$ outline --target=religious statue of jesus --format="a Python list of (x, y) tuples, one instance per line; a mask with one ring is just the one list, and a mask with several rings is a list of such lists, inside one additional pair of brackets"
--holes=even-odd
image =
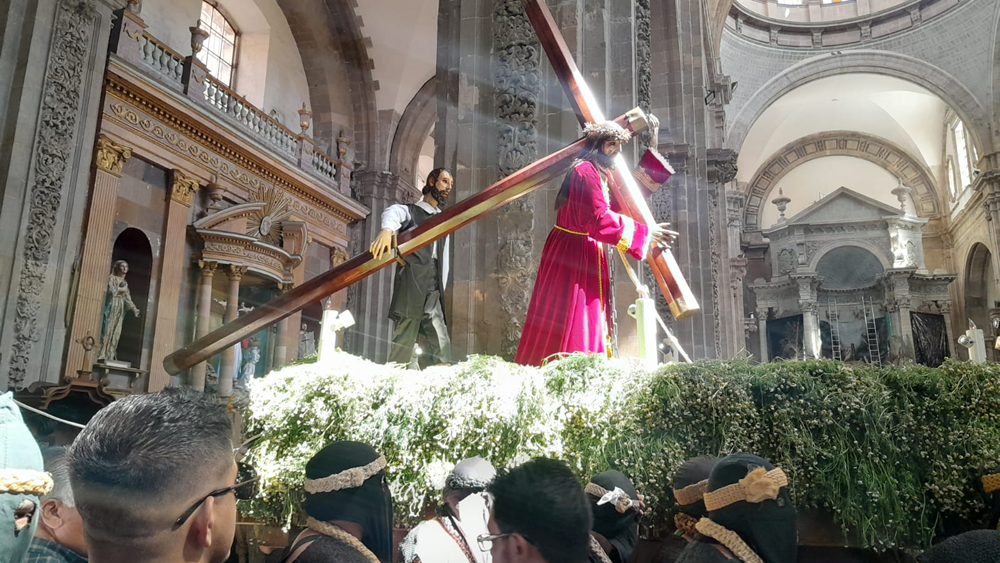
[[(678, 234), (668, 229), (669, 224), (647, 225), (619, 213), (620, 208), (610, 195), (615, 157), (621, 152), (621, 144), (630, 140), (632, 134), (614, 122), (587, 125), (585, 129), (586, 143), (582, 154), (566, 177), (556, 198), (556, 222), (545, 243), (537, 276), (515, 360), (520, 365), (538, 365), (559, 354), (578, 352), (603, 353), (611, 349), (610, 280), (604, 245), (609, 245), (639, 260), (644, 259), (652, 244), (668, 247)], [(654, 150), (658, 122), (650, 115), (653, 146), (643, 157), (634, 173), (640, 185), (650, 192), (659, 188), (672, 172), (667, 164)]]
[(117, 360), (116, 354), (126, 309), (132, 311), (137, 318), (141, 313), (132, 300), (127, 283), (125, 279), (129, 269), (128, 263), (124, 260), (116, 260), (114, 264), (106, 286), (105, 301), (102, 313), (101, 347), (97, 360)]

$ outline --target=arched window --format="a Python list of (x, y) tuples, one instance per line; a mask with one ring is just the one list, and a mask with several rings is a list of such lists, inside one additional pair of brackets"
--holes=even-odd
[(949, 155), (947, 162), (947, 178), (951, 196), (954, 200), (958, 193), (956, 181), (956, 176), (952, 158)]
[(957, 164), (960, 181), (960, 189), (963, 190), (971, 185), (971, 168), (972, 170), (971, 154), (969, 150), (968, 140), (963, 122), (958, 119), (952, 129), (955, 143)]
[(208, 31), (209, 35), (197, 56), (208, 68), (211, 75), (227, 87), (232, 87), (232, 80), (234, 76), (237, 41), (238, 35), (235, 29), (219, 9), (213, 4), (203, 0), (199, 27)]

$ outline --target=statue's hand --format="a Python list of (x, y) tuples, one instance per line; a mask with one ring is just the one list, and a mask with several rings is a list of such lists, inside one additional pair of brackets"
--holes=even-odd
[(134, 312), (135, 317), (138, 318), (140, 315), (140, 311), (137, 309), (135, 309)]
[(379, 259), (382, 255), (385, 252), (390, 248), (394, 232), (389, 229), (382, 229), (370, 246), (370, 250), (374, 258)]
[(661, 223), (650, 228), (650, 234), (653, 243), (659, 246), (665, 250), (671, 248), (676, 241), (680, 233), (669, 229), (671, 223)]

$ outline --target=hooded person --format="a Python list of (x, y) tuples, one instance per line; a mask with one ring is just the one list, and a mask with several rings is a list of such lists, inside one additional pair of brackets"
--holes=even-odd
[(640, 501), (636, 490), (630, 479), (620, 472), (612, 470), (594, 475), (584, 489), (591, 504), (593, 520), (590, 561), (594, 563), (624, 563), (629, 561), (638, 541), (638, 521), (640, 517)]
[(697, 536), (687, 546), (678, 559), (678, 563), (723, 562), (735, 558), (745, 563), (795, 563), (797, 559), (797, 543), (796, 512), (789, 495), (787, 478), (784, 472), (759, 456), (743, 453), (736, 453), (719, 460), (710, 475), (703, 501), (709, 514), (696, 524)]
[(477, 539), (480, 535), (488, 534), (489, 508), (487, 498), (483, 493), (496, 476), (496, 469), (487, 461), (479, 456), (460, 460), (446, 480), (442, 498), (443, 502), (436, 518), (420, 523), (409, 533), (400, 545), (403, 563), (489, 563), (492, 559), (489, 552), (478, 549)]
[(359, 442), (342, 441), (331, 443), (315, 454), (306, 464), (304, 486), (306, 493), (304, 508), (307, 515), (307, 527), (289, 547), (282, 561), (288, 563), (392, 563), (393, 531), (392, 497), (385, 476), (386, 459), (370, 446)]
[(672, 479), (673, 494), (678, 505), (678, 511), (674, 519), (677, 532), (688, 542), (692, 541), (697, 532), (695, 526), (700, 519), (708, 515), (704, 502), (704, 495), (707, 490), (709, 477), (712, 470), (718, 462), (718, 457), (710, 455), (703, 455), (685, 461), (675, 472)]
[(918, 563), (995, 563), (1000, 561), (1000, 530), (972, 530), (945, 540), (926, 551), (917, 559)]
[(990, 521), (990, 528), (1000, 530), (1000, 467), (994, 473), (985, 475), (982, 479), (984, 490), (987, 494), (992, 496), (992, 505)]
[(0, 435), (3, 439), (3, 445), (0, 451), (0, 520), (8, 522), (0, 538), (0, 561), (7, 563), (20, 563), (28, 550), (40, 517), (40, 497), (52, 490), (53, 482), (50, 476), (43, 471), (43, 459), (38, 446), (24, 422), (19, 409), (14, 402), (12, 393), (8, 392), (0, 397)]

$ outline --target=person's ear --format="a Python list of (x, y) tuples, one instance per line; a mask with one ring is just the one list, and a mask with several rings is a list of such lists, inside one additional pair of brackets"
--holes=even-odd
[(60, 510), (62, 503), (54, 499), (49, 499), (42, 503), (40, 511), (40, 524), (44, 525), (47, 529), (55, 530), (63, 526), (63, 519)]
[(514, 556), (514, 561), (527, 561), (534, 558), (531, 557), (532, 550), (538, 550), (534, 546), (527, 541), (521, 534), (515, 532), (510, 536), (509, 541), (511, 551)]
[(190, 545), (198, 549), (208, 549), (212, 544), (212, 535), (215, 530), (214, 507), (215, 497), (208, 497), (191, 518), (192, 524), (188, 532), (187, 540)]

